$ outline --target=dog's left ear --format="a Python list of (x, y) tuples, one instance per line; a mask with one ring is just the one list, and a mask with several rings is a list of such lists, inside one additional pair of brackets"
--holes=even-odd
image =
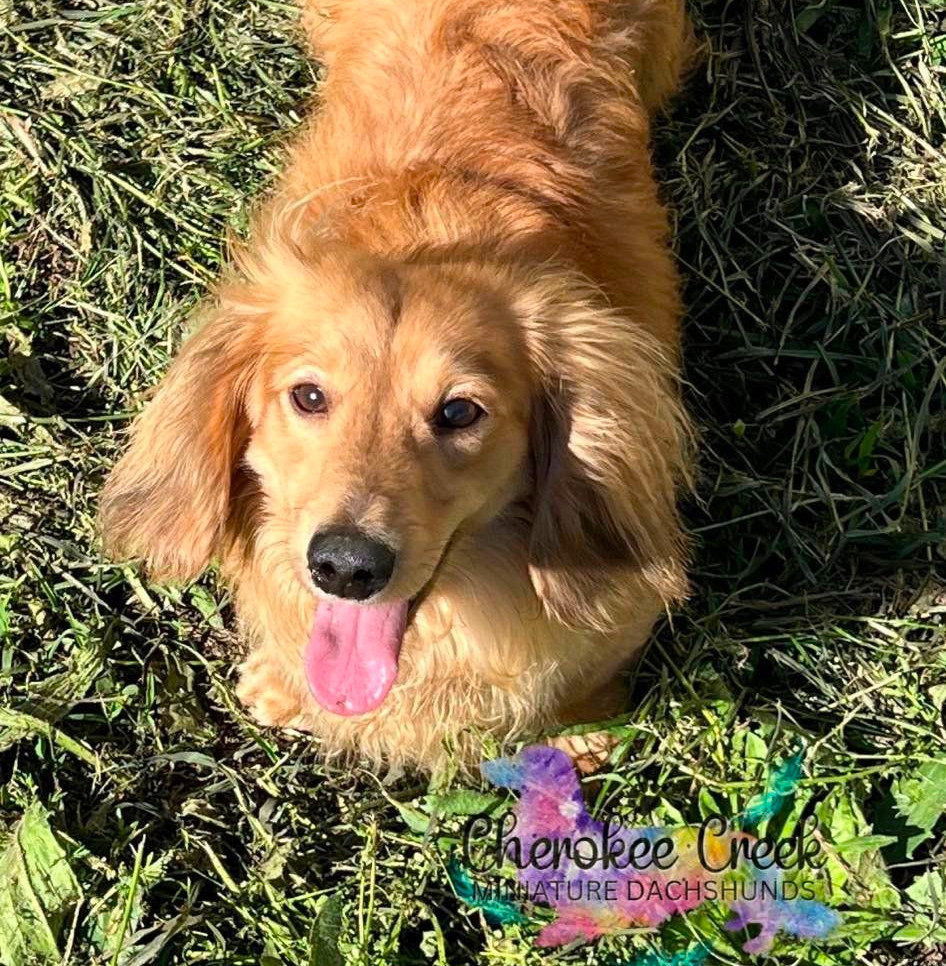
[(241, 316), (231, 305), (219, 304), (200, 329), (185, 342), (153, 398), (132, 426), (130, 446), (109, 476), (100, 501), (99, 520), (107, 552), (115, 559), (141, 559), (156, 579), (188, 579), (197, 575), (216, 554), (229, 512), (232, 478), (250, 430), (243, 405), (252, 366), (252, 320)]
[(633, 616), (634, 601), (648, 588), (666, 604), (682, 599), (687, 593), (686, 568), (687, 547), (676, 507), (677, 489), (687, 476), (689, 428), (680, 400), (675, 365), (650, 334), (610, 309), (574, 302), (558, 311), (558, 318), (537, 321), (528, 328), (539, 386), (531, 428), (534, 478), (530, 565), (531, 580), (550, 615), (569, 625), (611, 629)]

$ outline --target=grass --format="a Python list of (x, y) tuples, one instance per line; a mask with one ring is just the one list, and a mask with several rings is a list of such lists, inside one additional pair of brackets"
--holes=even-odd
[[(261, 966), (436, 963), (526, 966), (549, 959), (531, 946), (532, 925), (493, 930), (452, 895), (444, 868), (466, 810), (464, 797), (411, 778), (386, 786), (364, 771), (326, 770), (308, 739), (258, 730), (234, 704), (229, 603), (210, 577), (188, 588), (162, 588), (98, 558), (93, 524), (96, 495), (141, 392), (156, 381), (221, 257), (226, 232), (243, 230), (248, 200), (271, 179), (318, 79), (298, 48), (292, 6), (267, 0), (22, 0), (0, 0), (0, 824), (10, 830), (0, 868), (0, 962)], [(623, 741), (596, 792), (597, 807), (646, 824), (696, 819), (712, 807), (735, 813), (763, 784), (765, 763), (807, 742), (806, 776), (795, 805), (823, 816), (836, 904), (848, 911), (841, 938), (819, 948), (781, 942), (770, 964), (941, 964), (946, 958), (942, 910), (946, 792), (946, 415), (946, 147), (946, 7), (941, 0), (695, 0), (691, 9), (710, 52), (657, 134), (657, 153), (686, 280), (688, 393), (704, 432), (700, 481), (686, 517), (699, 542), (692, 601), (661, 629), (635, 680), (637, 706), (613, 726)], [(627, 962), (658, 940), (638, 933), (555, 955), (562, 965)], [(748, 962), (712, 914), (693, 920), (725, 963)], [(42, 939), (29, 903), (47, 888), (50, 938)], [(13, 950), (9, 928), (26, 922), (34, 960)], [(55, 883), (36, 882), (39, 851), (58, 860)], [(670, 950), (689, 941), (679, 922), (658, 938)]]

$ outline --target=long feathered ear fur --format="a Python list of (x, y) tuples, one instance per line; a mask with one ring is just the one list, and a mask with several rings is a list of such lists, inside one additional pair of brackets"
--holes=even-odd
[(142, 559), (156, 579), (190, 579), (206, 567), (216, 550), (228, 515), (232, 475), (249, 433), (243, 402), (252, 369), (251, 322), (221, 303), (182, 348), (154, 396), (132, 426), (130, 446), (108, 478), (101, 497), (99, 519), (106, 550), (114, 559)]
[(615, 311), (597, 304), (593, 297), (577, 298), (560, 289), (539, 308), (533, 305), (527, 332), (539, 384), (532, 429), (534, 485), (530, 559), (530, 577), (549, 614), (568, 624), (609, 630), (628, 620), (643, 584), (667, 604), (685, 597), (687, 545), (675, 503), (680, 484), (688, 478), (690, 428), (680, 400), (675, 362), (647, 332)]

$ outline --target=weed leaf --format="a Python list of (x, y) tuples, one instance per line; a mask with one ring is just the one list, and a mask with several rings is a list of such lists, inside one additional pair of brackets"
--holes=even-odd
[(50, 829), (45, 809), (37, 802), (33, 802), (10, 833), (0, 857), (0, 963), (4, 966), (24, 966), (40, 963), (59, 963), (58, 939), (65, 917), (80, 897), (80, 888), (63, 850)]
[(342, 900), (337, 896), (332, 896), (323, 905), (313, 925), (310, 948), (309, 966), (344, 966), (344, 961), (339, 949), (339, 940), (342, 928)]
[(946, 810), (946, 761), (932, 761), (924, 764), (913, 774), (898, 780), (894, 785), (892, 792), (897, 814), (903, 818), (907, 827), (906, 857), (912, 858), (917, 847), (931, 836), (935, 825)]
[(464, 816), (477, 815), (495, 808), (500, 800), (497, 796), (473, 790), (461, 789), (428, 798), (428, 806), (431, 813), (450, 816)]

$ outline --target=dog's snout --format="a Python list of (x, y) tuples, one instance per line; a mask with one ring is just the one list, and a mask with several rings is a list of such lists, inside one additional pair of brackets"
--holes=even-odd
[(317, 587), (327, 594), (349, 600), (365, 600), (382, 590), (387, 584), (393, 572), (395, 561), (395, 552), (384, 543), (372, 539), (357, 529), (349, 528), (331, 528), (316, 533), (311, 539), (307, 554), (309, 570)]

